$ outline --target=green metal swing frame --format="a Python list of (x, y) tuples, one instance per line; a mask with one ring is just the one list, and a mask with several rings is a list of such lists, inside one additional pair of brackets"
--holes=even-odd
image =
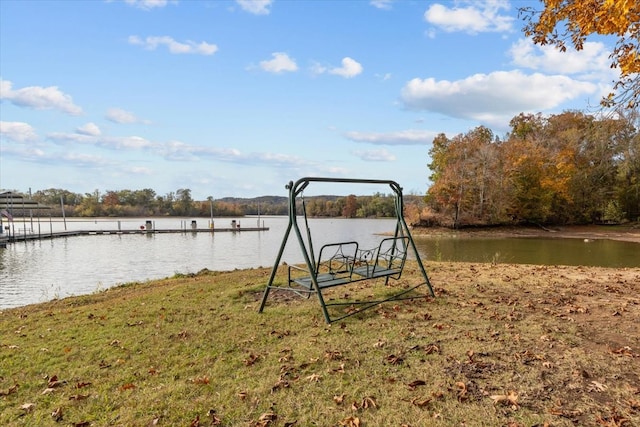
[[(362, 312), (362, 311), (386, 302), (408, 299), (425, 298), (426, 294), (408, 295), (421, 286), (427, 286), (430, 296), (435, 297), (433, 289), (415, 244), (403, 215), (404, 206), (402, 190), (399, 184), (391, 180), (311, 177), (306, 177), (290, 183), (286, 187), (289, 191), (289, 221), (268, 282), (265, 288), (259, 310), (261, 314), (272, 289), (291, 291), (302, 296), (317, 295), (325, 320), (328, 324)], [(383, 238), (377, 248), (361, 250), (357, 242), (352, 241), (326, 244), (322, 247), (316, 260), (314, 252), (313, 243), (303, 198), (302, 207), (307, 239), (306, 243), (298, 223), (297, 200), (311, 183), (340, 183), (388, 185), (394, 194), (395, 204), (396, 224), (393, 237)], [(361, 281), (385, 278), (385, 287), (390, 279), (399, 279), (404, 269), (406, 258), (410, 248), (413, 252), (422, 277), (421, 281), (386, 298), (373, 300), (326, 303), (322, 292), (326, 289)], [(292, 228), (295, 232), (305, 263), (305, 268), (289, 264), (287, 286), (273, 284)], [(332, 318), (327, 307), (344, 305), (358, 306), (357, 310)], [(291, 276), (294, 271), (301, 271), (306, 274), (301, 277)]]

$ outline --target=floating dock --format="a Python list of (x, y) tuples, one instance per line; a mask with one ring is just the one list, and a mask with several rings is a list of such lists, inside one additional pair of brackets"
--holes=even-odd
[(236, 227), (234, 228), (198, 228), (164, 229), (143, 229), (121, 230), (83, 230), (63, 231), (44, 233), (33, 233), (9, 235), (4, 235), (0, 234), (0, 247), (6, 246), (7, 243), (48, 239), (79, 236), (108, 235), (148, 235), (174, 233), (180, 233), (184, 234), (191, 233), (206, 233), (213, 234), (221, 232), (227, 232), (238, 233), (262, 231), (268, 231), (269, 227)]

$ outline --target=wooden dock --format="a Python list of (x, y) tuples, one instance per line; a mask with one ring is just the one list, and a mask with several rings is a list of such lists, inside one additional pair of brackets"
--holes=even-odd
[(143, 229), (121, 230), (84, 230), (62, 231), (46, 233), (34, 233), (10, 235), (4, 234), (0, 234), (0, 247), (6, 247), (7, 243), (48, 239), (79, 236), (108, 235), (148, 235), (174, 233), (180, 233), (184, 234), (191, 233), (207, 233), (212, 234), (222, 232), (228, 232), (237, 233), (263, 231), (268, 231), (269, 227), (236, 227), (234, 228), (198, 228), (164, 229)]

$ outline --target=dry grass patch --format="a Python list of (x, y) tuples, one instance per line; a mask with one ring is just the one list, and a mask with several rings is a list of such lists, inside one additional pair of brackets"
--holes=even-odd
[[(640, 426), (640, 269), (616, 269), (451, 263), (426, 263), (437, 297), (386, 304), (330, 326), (324, 323), (316, 297), (306, 300), (286, 295), (269, 299), (264, 314), (255, 312), (270, 270), (260, 269), (194, 275), (119, 287), (99, 293), (0, 312), (0, 425), (183, 426), (382, 426), (458, 425), (477, 426)], [(357, 287), (337, 289), (333, 292), (367, 295), (378, 290)], [(403, 280), (418, 278), (415, 266), (410, 263)]]

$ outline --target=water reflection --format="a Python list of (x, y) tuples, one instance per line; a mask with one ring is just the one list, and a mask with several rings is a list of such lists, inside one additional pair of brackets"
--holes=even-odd
[(417, 236), (415, 240), (421, 254), (425, 254), (430, 260), (477, 262), (512, 263), (551, 265), (575, 265), (613, 267), (617, 268), (626, 267), (640, 267), (640, 245), (634, 243), (609, 240), (590, 240), (586, 242), (581, 239), (531, 238), (436, 238)]

